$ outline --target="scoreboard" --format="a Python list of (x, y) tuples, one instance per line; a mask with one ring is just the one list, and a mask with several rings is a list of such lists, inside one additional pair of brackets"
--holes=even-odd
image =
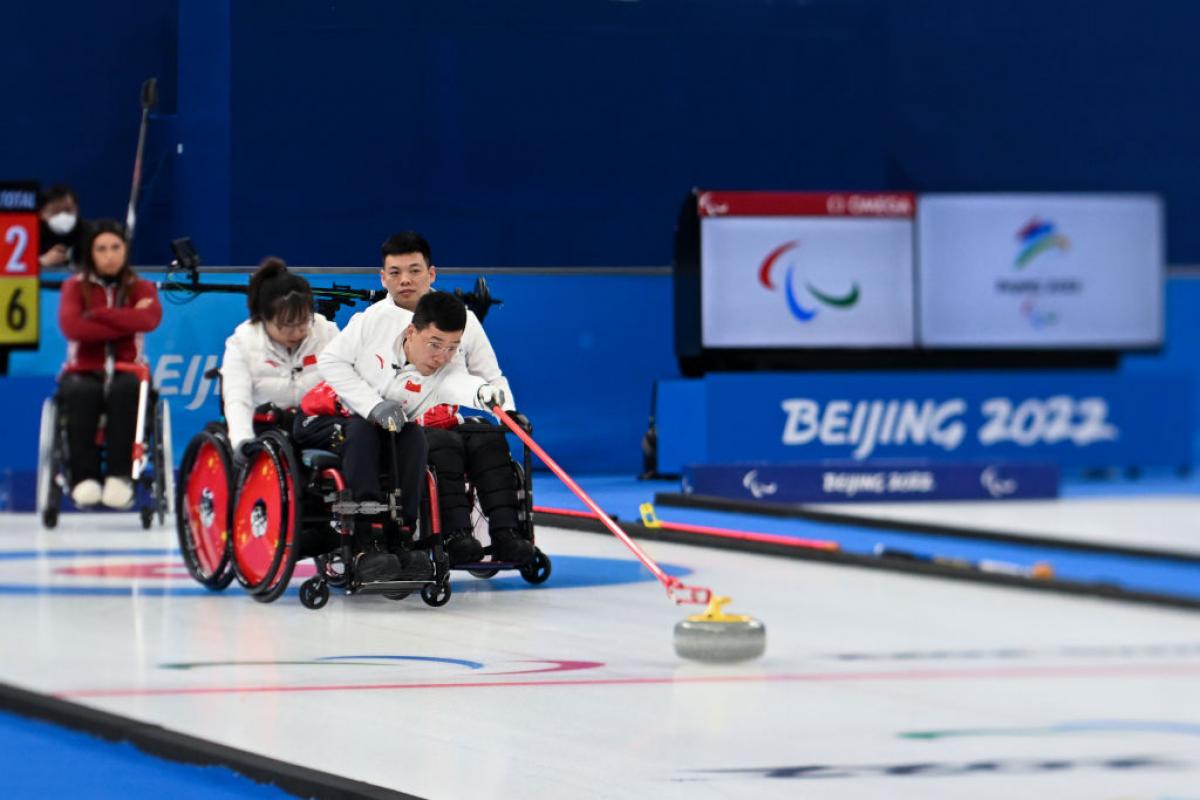
[(0, 348), (36, 348), (39, 340), (39, 221), (37, 213), (37, 185), (27, 183), (0, 183)]

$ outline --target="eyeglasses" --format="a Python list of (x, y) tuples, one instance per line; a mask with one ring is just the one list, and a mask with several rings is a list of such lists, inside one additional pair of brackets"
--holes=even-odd
[(457, 344), (449, 345), (444, 345), (431, 340), (422, 342), (432, 356), (436, 356), (444, 353), (447, 357), (451, 357), (455, 355), (461, 345)]

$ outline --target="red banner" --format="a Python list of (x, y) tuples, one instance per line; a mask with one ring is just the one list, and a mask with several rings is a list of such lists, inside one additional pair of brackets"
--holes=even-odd
[(915, 213), (915, 194), (907, 192), (769, 192), (747, 191), (713, 191), (701, 190), (696, 193), (700, 217), (745, 216), (799, 216), (912, 218)]

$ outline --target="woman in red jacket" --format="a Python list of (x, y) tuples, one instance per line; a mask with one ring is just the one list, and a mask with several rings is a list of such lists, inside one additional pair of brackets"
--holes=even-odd
[[(106, 364), (110, 356), (114, 362), (144, 362), (143, 335), (157, 327), (163, 313), (154, 284), (139, 278), (129, 265), (123, 227), (113, 219), (96, 221), (83, 248), (80, 272), (63, 283), (58, 319), (68, 342), (68, 359), (60, 383), (60, 396), (67, 423), (73, 501), (80, 507), (102, 504), (114, 508), (128, 508), (133, 501), (132, 448), (135, 433), (139, 385), (136, 375), (125, 372), (113, 372), (106, 388)], [(101, 411), (106, 414), (107, 477), (102, 476), (96, 433)]]

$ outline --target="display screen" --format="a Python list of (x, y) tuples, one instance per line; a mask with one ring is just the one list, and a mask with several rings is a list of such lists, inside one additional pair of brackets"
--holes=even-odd
[(810, 348), (868, 347), (907, 348), (914, 346), (913, 290), (913, 200), (911, 195), (795, 193), (707, 192), (699, 196), (700, 229), (701, 339), (705, 348)]
[(1126, 348), (1160, 346), (1163, 334), (1164, 239), (1161, 201), (1153, 195), (971, 194), (921, 194), (917, 214), (918, 345), (930, 348)]

